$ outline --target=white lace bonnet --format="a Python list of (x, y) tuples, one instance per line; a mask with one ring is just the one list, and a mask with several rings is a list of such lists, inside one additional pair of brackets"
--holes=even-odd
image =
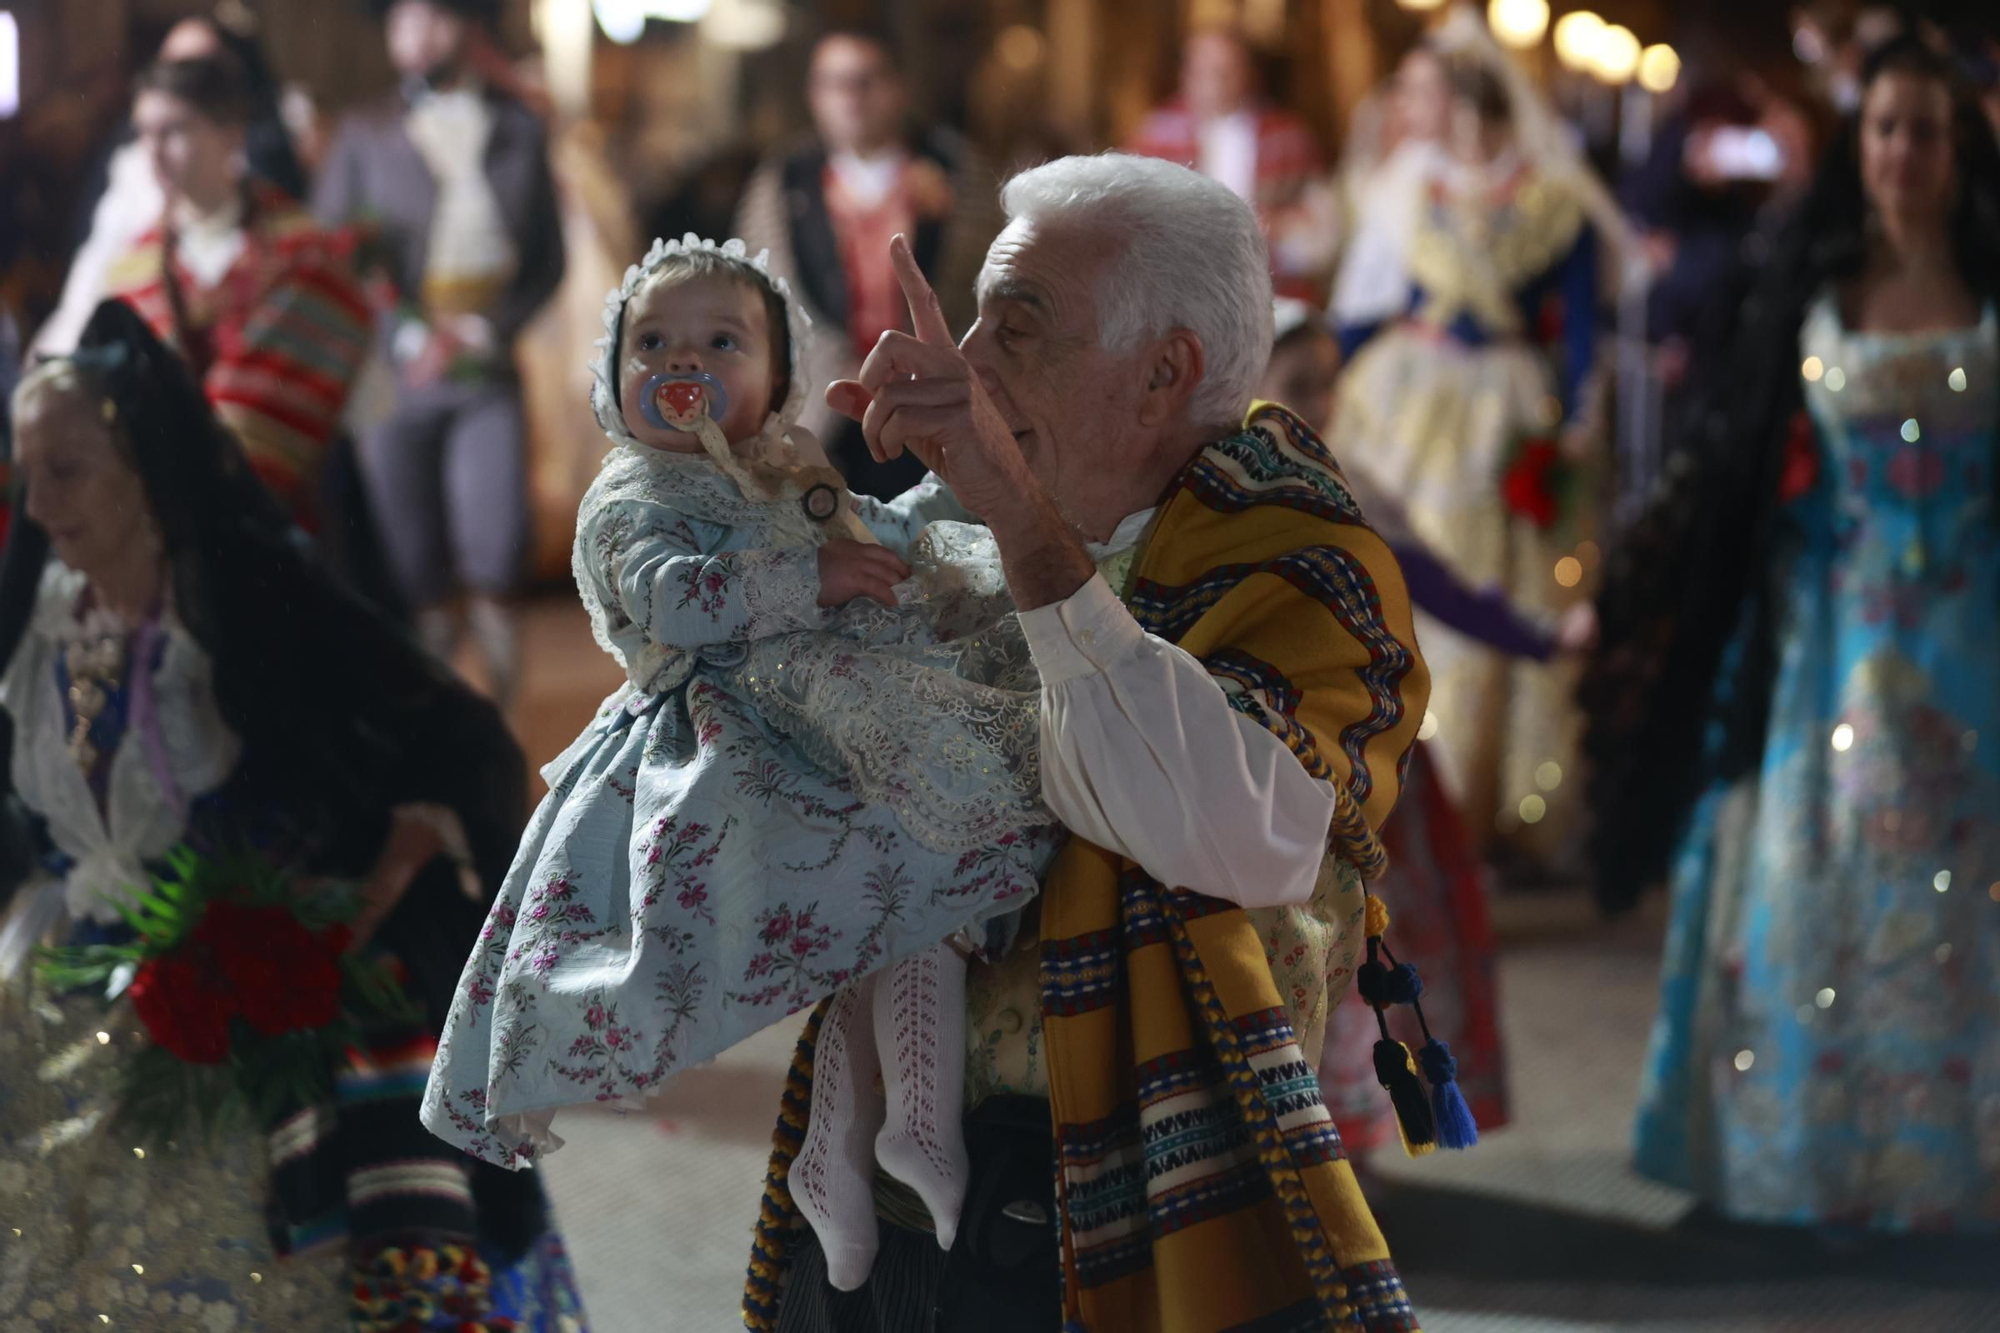
[(618, 403), (618, 341), (624, 310), (643, 284), (671, 258), (694, 254), (712, 254), (758, 279), (778, 294), (786, 312), (790, 359), (789, 392), (763, 429), (766, 435), (791, 428), (802, 411), (807, 390), (802, 362), (812, 324), (801, 303), (794, 298), (787, 282), (770, 271), (768, 249), (750, 257), (745, 242), (737, 238), (718, 243), (689, 232), (679, 241), (656, 240), (641, 261), (627, 268), (620, 286), (608, 292), (603, 316), (604, 334), (594, 343), (592, 405), (598, 423), (615, 442), (637, 444), (626, 427)]

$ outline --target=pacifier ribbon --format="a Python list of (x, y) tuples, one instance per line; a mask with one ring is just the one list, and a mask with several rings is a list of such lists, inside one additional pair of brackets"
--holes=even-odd
[(721, 420), (728, 410), (728, 392), (719, 378), (705, 371), (675, 374), (656, 374), (647, 380), (642, 391), (639, 406), (642, 417), (656, 429), (694, 432), (703, 419)]

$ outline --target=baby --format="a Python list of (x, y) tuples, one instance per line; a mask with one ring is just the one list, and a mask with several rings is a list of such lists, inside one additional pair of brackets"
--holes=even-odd
[(855, 500), (795, 418), (805, 392), (796, 372), (806, 321), (760, 257), (692, 237), (656, 246), (609, 299), (592, 403), (614, 447), (581, 506), (574, 555), (576, 580), (599, 641), (628, 675), (580, 738), (543, 772), (548, 788), (460, 983), (425, 1097), (424, 1123), (473, 1155), (514, 1167), (561, 1143), (547, 1129), (556, 1107), (654, 1094), (665, 1080), (785, 1016), (833, 995), (817, 1049), (811, 1127), (791, 1179), (802, 1210), (820, 1234), (836, 1286), (858, 1287), (872, 1265), (876, 1234), (868, 1151), (926, 1202), (948, 1249), (963, 1198), (966, 1163), (960, 1134), (964, 949), (993, 946), (1037, 885), (1059, 837), (1039, 799), (1037, 682), (990, 545), (964, 516), (935, 478), (894, 504)]

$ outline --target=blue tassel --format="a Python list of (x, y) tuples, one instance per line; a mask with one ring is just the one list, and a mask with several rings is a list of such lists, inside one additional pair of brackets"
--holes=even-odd
[(1437, 1145), (1447, 1149), (1467, 1149), (1478, 1142), (1477, 1126), (1455, 1077), (1457, 1064), (1446, 1043), (1433, 1038), (1420, 1050), (1420, 1061), (1427, 1079), (1433, 1086), (1431, 1099)]

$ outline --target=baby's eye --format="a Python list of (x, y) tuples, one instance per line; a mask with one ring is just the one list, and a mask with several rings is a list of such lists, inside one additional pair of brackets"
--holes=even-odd
[(739, 345), (738, 340), (732, 335), (725, 333), (718, 333), (711, 339), (711, 345), (715, 350), (724, 351), (733, 351), (738, 349)]
[(648, 332), (640, 335), (638, 342), (638, 350), (650, 352), (658, 350), (662, 345), (662, 340), (657, 333)]

